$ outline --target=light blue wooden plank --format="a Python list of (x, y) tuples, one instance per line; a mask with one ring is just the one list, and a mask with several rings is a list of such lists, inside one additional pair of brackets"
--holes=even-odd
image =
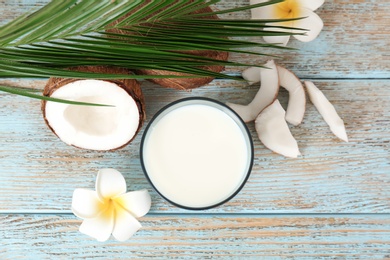
[[(303, 124), (291, 129), (300, 146), (303, 157), (296, 159), (287, 159), (264, 148), (257, 137), (253, 124), (248, 124), (255, 144), (255, 162), (252, 174), (247, 184), (239, 195), (226, 205), (207, 212), (285, 212), (301, 213), (324, 212), (344, 213), (353, 212), (367, 213), (374, 212), (390, 213), (390, 156), (389, 151), (390, 131), (390, 94), (389, 81), (357, 81), (315, 81), (318, 86), (332, 102), (345, 122), (351, 143), (343, 143), (333, 136), (328, 127), (311, 103), (307, 103), (307, 111)], [(99, 168), (111, 167), (116, 168), (125, 175), (130, 190), (146, 188), (151, 191), (153, 201), (152, 212), (185, 212), (169, 205), (154, 192), (144, 177), (140, 166), (138, 153), (141, 134), (136, 138), (134, 142), (122, 150), (114, 152), (101, 152), (87, 151), (67, 146), (56, 138), (44, 124), (41, 114), (39, 102), (5, 94), (0, 94), (0, 181), (2, 185), (0, 192), (0, 212), (70, 212), (71, 196), (75, 188), (93, 188), (96, 174)], [(257, 90), (255, 86), (247, 87), (244, 83), (216, 80), (208, 86), (189, 92), (183, 92), (159, 88), (152, 84), (142, 83), (146, 100), (148, 121), (163, 105), (180, 98), (191, 96), (205, 96), (219, 100), (242, 103), (249, 102)], [(280, 94), (280, 99), (283, 105), (287, 104), (287, 93), (283, 90)]]
[(185, 258), (208, 259), (220, 258), (229, 259), (274, 259), (287, 258), (310, 259), (385, 259), (390, 257), (390, 222), (388, 216), (267, 216), (246, 215), (229, 217), (225, 216), (201, 216), (197, 215), (183, 216), (179, 215), (171, 216), (149, 216), (139, 219), (144, 227), (126, 242), (118, 242), (111, 239), (105, 243), (97, 242), (77, 231), (81, 221), (72, 216), (18, 215), (0, 215), (0, 237), (1, 241), (0, 254), (0, 259), (61, 259), (100, 258), (105, 259), (134, 258), (181, 259)]
[(49, 0), (20, 0), (14, 1), (8, 0), (4, 0), (0, 2), (0, 8), (2, 16), (1, 17), (0, 21), (0, 25), (2, 25), (8, 22), (24, 13), (29, 12), (31, 12), (37, 10), (43, 6), (47, 3), (51, 1)]
[[(70, 215), (0, 215), (0, 259), (27, 258), (31, 259), (108, 258), (152, 257), (163, 258), (217, 258), (274, 259), (278, 258), (317, 259), (339, 258), (384, 259), (390, 258), (390, 230), (389, 215), (326, 215), (321, 216), (234, 214), (229, 213), (254, 213), (367, 212), (390, 213), (390, 149), (390, 102), (389, 81), (365, 80), (335, 80), (331, 78), (343, 79), (389, 78), (389, 2), (381, 0), (361, 1), (327, 1), (317, 13), (324, 19), (325, 27), (318, 39), (311, 43), (292, 41), (290, 46), (300, 48), (295, 52), (271, 52), (282, 57), (277, 61), (292, 70), (301, 78), (330, 78), (326, 81), (316, 81), (344, 118), (351, 142), (346, 144), (337, 141), (314, 108), (309, 104), (304, 124), (292, 130), (304, 154), (299, 160), (288, 160), (269, 152), (257, 140), (253, 125), (249, 125), (256, 144), (256, 159), (253, 174), (243, 191), (232, 201), (220, 208), (193, 215), (168, 205), (152, 191), (153, 203), (151, 214), (140, 220), (145, 227), (126, 243), (111, 241), (104, 244), (96, 242), (76, 232), (80, 221)], [(0, 212), (29, 213), (70, 213), (71, 194), (76, 187), (93, 188), (97, 169), (104, 167), (115, 167), (124, 173), (130, 189), (150, 188), (140, 169), (138, 151), (140, 136), (129, 146), (117, 152), (90, 152), (69, 147), (60, 142), (43, 124), (37, 102), (0, 93), (0, 181), (2, 185), (0, 192)], [(214, 81), (210, 86), (187, 93), (161, 89), (145, 84), (149, 119), (161, 107), (171, 101), (188, 96), (206, 96), (225, 101), (247, 103), (256, 92), (256, 88), (229, 81)], [(1, 24), (34, 7), (44, 4), (47, 0), (7, 0), (0, 3)], [(265, 59), (232, 54), (233, 60), (262, 64)], [(14, 81), (5, 82), (39, 89), (45, 81)], [(246, 3), (233, 0), (225, 0), (219, 8), (238, 6)], [(240, 68), (227, 68), (228, 73), (238, 73)], [(286, 104), (286, 93), (282, 92), (281, 103)], [(249, 11), (233, 17), (249, 17)]]

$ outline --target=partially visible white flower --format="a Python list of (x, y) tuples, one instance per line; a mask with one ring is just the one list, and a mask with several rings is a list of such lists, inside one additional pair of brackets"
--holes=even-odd
[(144, 216), (149, 210), (151, 206), (151, 197), (146, 189), (126, 193), (126, 181), (120, 172), (114, 169), (103, 169), (98, 172), (96, 183), (96, 191), (85, 189), (76, 189), (73, 194), (72, 205), (72, 212), (78, 217), (84, 219), (79, 229), (79, 231), (100, 241), (106, 241), (112, 233), (114, 238), (120, 241), (124, 241), (128, 239), (137, 231), (142, 227), (136, 218)]
[[(278, 23), (270, 23), (266, 25), (283, 26), (305, 29), (308, 30), (305, 35), (294, 35), (294, 38), (304, 42), (308, 42), (314, 40), (320, 33), (323, 27), (323, 23), (321, 19), (314, 11), (324, 4), (324, 0), (286, 0), (280, 3), (257, 8), (251, 9), (252, 15), (252, 19), (282, 19), (306, 17), (306, 18), (298, 20)], [(264, 40), (269, 43), (277, 43), (286, 46), (291, 36), (263, 36)], [(250, 0), (250, 4), (256, 4), (266, 2), (269, 0)], [(275, 29), (272, 31), (283, 31), (280, 29)]]

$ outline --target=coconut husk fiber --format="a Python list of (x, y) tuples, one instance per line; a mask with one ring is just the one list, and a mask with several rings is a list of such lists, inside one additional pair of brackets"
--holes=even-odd
[[(215, 77), (199, 77), (193, 78), (161, 78), (149, 79), (149, 80), (162, 86), (162, 87), (178, 89), (187, 90), (200, 87), (212, 81)], [(204, 50), (190, 50), (186, 51), (178, 51), (179, 53), (183, 53), (187, 54), (200, 56), (218, 60), (226, 61), (228, 59), (229, 53), (224, 51)], [(138, 69), (133, 72), (140, 75), (166, 75), (183, 76), (190, 75), (183, 73), (168, 71), (153, 69)], [(224, 66), (218, 66), (199, 66), (198, 68), (218, 73), (224, 70)], [(193, 14), (204, 13), (209, 13), (213, 11), (210, 7), (206, 7), (195, 11), (197, 12), (192, 12)], [(130, 34), (130, 32), (116, 29), (113, 29), (108, 31), (119, 34)], [(133, 12), (129, 13), (120, 19), (111, 24), (114, 25), (121, 21), (132, 14), (137, 11), (135, 9)], [(201, 17), (199, 17), (205, 19), (219, 19), (217, 15)], [(144, 4), (147, 4), (151, 0), (147, 0)], [(189, 3), (194, 2), (191, 0), (187, 2)], [(153, 30), (152, 25), (151, 26), (151, 30)]]

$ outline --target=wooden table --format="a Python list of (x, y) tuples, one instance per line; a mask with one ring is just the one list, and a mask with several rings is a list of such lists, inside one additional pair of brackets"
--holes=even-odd
[[(100, 258), (107, 259), (155, 257), (159, 259), (172, 258), (192, 258), (207, 259), (219, 257), (237, 259), (286, 258), (308, 259), (317, 258), (332, 258), (390, 259), (390, 61), (390, 2), (386, 0), (329, 0), (316, 12), (323, 20), (326, 27), (315, 41), (308, 43), (291, 40), (289, 46), (300, 49), (296, 51), (271, 52), (280, 56), (277, 62), (295, 72), (301, 80), (312, 80), (325, 94), (334, 105), (345, 122), (350, 142), (345, 144), (333, 135), (312, 104), (308, 102), (303, 124), (290, 128), (298, 142), (303, 155), (297, 159), (287, 159), (266, 149), (257, 138), (253, 123), (248, 124), (255, 144), (255, 159), (253, 171), (244, 189), (230, 202), (215, 209), (199, 212), (182, 210), (167, 203), (148, 184), (140, 167), (139, 148), (142, 132), (127, 148), (114, 152), (96, 152), (77, 149), (66, 145), (56, 138), (44, 124), (38, 101), (0, 92), (0, 259), (47, 259)], [(81, 222), (70, 210), (73, 189), (78, 188), (93, 189), (97, 170), (106, 167), (116, 168), (124, 174), (130, 191), (145, 188), (150, 191), (153, 203), (150, 213), (140, 219), (143, 228), (127, 242), (110, 241), (101, 244), (77, 231)], [(163, 105), (183, 97), (204, 96), (226, 102), (247, 103), (256, 94), (257, 87), (234, 81), (217, 79), (208, 85), (190, 92), (184, 92), (161, 88), (148, 82), (142, 82), (147, 108), (147, 122)], [(42, 6), (47, 0), (4, 0), (0, 2), (1, 23), (6, 22), (34, 6)], [(0, 84), (18, 85), (41, 90), (46, 80), (27, 80), (3, 79)], [(263, 64), (267, 58), (232, 55), (233, 60)], [(245, 4), (250, 1), (224, 0), (218, 8), (230, 7)], [(279, 98), (284, 106), (287, 102), (287, 92), (281, 91)], [(241, 68), (226, 68), (227, 73), (239, 74)], [(235, 17), (249, 17), (249, 12), (242, 12)]]

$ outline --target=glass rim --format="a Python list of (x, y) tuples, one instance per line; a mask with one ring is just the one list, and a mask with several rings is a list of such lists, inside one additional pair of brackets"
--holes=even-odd
[[(205, 210), (217, 207), (229, 201), (235, 197), (242, 189), (245, 185), (250, 176), (253, 167), (254, 159), (254, 147), (252, 138), (249, 130), (245, 122), (241, 118), (235, 111), (225, 104), (219, 101), (210, 98), (202, 97), (187, 97), (172, 102), (166, 105), (162, 108), (155, 114), (147, 125), (143, 133), (140, 145), (140, 160), (142, 169), (147, 180), (153, 188), (160, 196), (171, 204), (177, 207), (188, 210)], [(148, 135), (150, 129), (158, 119), (165, 117), (164, 111), (167, 114), (174, 110), (176, 105), (187, 102), (192, 101), (198, 101), (196, 100), (206, 103), (213, 103), (217, 105), (230, 112), (230, 114), (223, 110), (220, 110), (224, 112), (237, 123), (239, 123), (239, 127), (243, 130), (243, 134), (249, 147), (247, 147), (250, 153), (248, 157), (248, 168), (245, 176), (238, 187), (234, 191), (231, 195), (219, 202), (207, 206), (195, 207), (188, 206), (177, 203), (168, 198), (158, 189), (150, 178), (144, 162), (144, 156), (143, 154), (145, 141)], [(173, 108), (170, 110), (168, 109)]]

